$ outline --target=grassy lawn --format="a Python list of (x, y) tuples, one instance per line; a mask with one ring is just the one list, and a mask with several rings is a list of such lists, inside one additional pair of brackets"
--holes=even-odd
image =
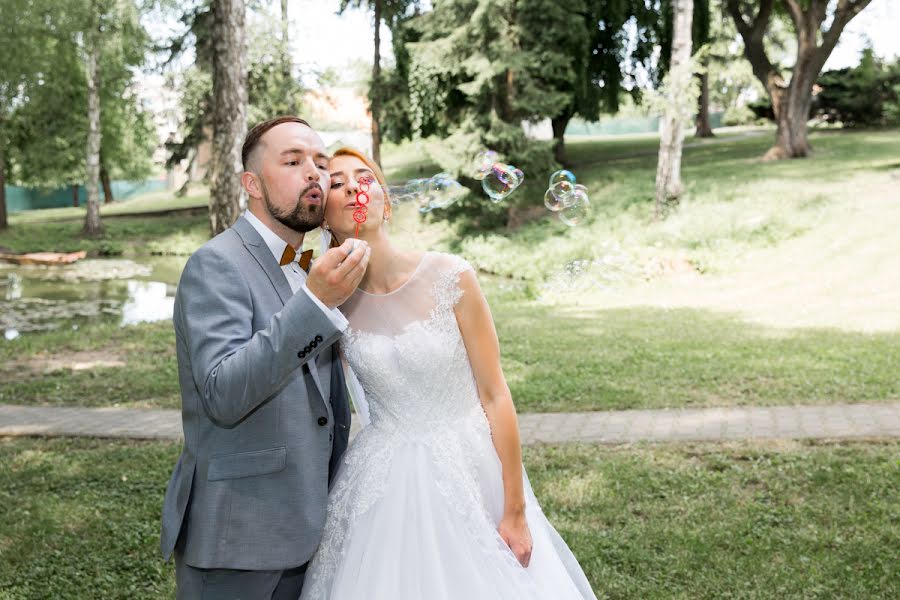
[[(526, 301), (506, 299), (499, 292), (493, 306), (502, 346), (504, 368), (519, 412), (529, 412), (711, 406), (803, 404), (900, 401), (900, 385), (896, 372), (900, 333), (867, 334), (827, 330), (778, 330), (747, 323), (728, 315), (696, 310), (618, 309), (582, 313), (536, 306)], [(163, 322), (119, 328), (113, 324), (29, 334), (0, 346), (0, 404), (155, 407), (180, 408), (172, 325)], [(115, 360), (118, 364), (85, 368), (85, 362)]]
[[(661, 223), (651, 220), (656, 139), (649, 137), (569, 143), (568, 151), (578, 178), (590, 187), (594, 214), (586, 224), (570, 229), (549, 217), (514, 230), (456, 240), (450, 226), (422, 222), (410, 205), (397, 210), (392, 233), (400, 245), (453, 250), (464, 255), (481, 269), (501, 338), (505, 371), (521, 412), (672, 407), (898, 401), (900, 393), (895, 367), (900, 359), (900, 269), (896, 268), (900, 245), (900, 205), (896, 202), (900, 168), (900, 131), (812, 134), (813, 158), (766, 164), (758, 159), (771, 142), (771, 132), (748, 132), (708, 141), (689, 141), (683, 166), (688, 192), (680, 207)], [(31, 332), (0, 346), (0, 403), (147, 406), (178, 407), (173, 335), (169, 323), (118, 328), (93, 324), (76, 331)], [(0, 234), (0, 245), (19, 250), (86, 248), (105, 255), (189, 254), (207, 238), (205, 217), (108, 218), (105, 238), (89, 242), (77, 238), (82, 223), (39, 220), (38, 212), (15, 216), (10, 229)], [(545, 295), (542, 284), (560, 273), (569, 260), (601, 257), (605, 242), (617, 242), (635, 267), (612, 293), (588, 289)], [(434, 166), (411, 144), (385, 148), (385, 170), (393, 182), (430, 173)], [(647, 264), (680, 256), (695, 269), (688, 278), (648, 273)], [(111, 205), (108, 210), (168, 208), (190, 200), (156, 197)], [(88, 364), (100, 354), (122, 365), (74, 369), (59, 360), (70, 355)]]
[[(628, 599), (687, 598), (896, 598), (900, 591), (900, 572), (895, 556), (900, 539), (900, 470), (898, 441), (827, 444), (778, 443), (713, 445), (695, 444), (596, 447), (573, 445), (526, 448), (525, 458), (530, 477), (547, 516), (571, 546), (600, 598)], [(42, 439), (0, 438), (0, 595), (1, 599), (173, 598), (172, 564), (163, 564), (157, 551), (162, 495), (180, 446), (163, 442), (118, 442), (84, 439)]]

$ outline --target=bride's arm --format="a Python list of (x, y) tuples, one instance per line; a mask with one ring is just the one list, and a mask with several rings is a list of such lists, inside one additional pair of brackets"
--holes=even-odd
[(467, 270), (460, 275), (460, 287), (464, 293), (455, 308), (456, 317), (474, 374), (480, 398), (490, 425), (494, 444), (502, 466), (504, 490), (504, 513), (498, 531), (523, 566), (528, 567), (532, 548), (532, 541), (525, 516), (521, 445), (516, 412), (500, 363), (499, 341), (488, 304), (481, 290), (474, 272)]

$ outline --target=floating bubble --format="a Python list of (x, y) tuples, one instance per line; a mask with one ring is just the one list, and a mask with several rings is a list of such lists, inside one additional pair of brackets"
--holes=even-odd
[(599, 253), (593, 258), (584, 258), (570, 261), (563, 266), (561, 270), (550, 276), (543, 286), (542, 296), (559, 296), (569, 299), (573, 292), (585, 292), (593, 290), (608, 290), (618, 282), (640, 274), (640, 270), (636, 267), (633, 258), (622, 250), (618, 243), (603, 242), (595, 250)]
[(567, 198), (575, 191), (575, 186), (567, 180), (561, 180), (552, 185), (549, 190), (560, 204), (565, 205)]
[(439, 173), (429, 180), (427, 193), (429, 197), (429, 204), (432, 209), (439, 209), (446, 208), (466, 195), (466, 189), (448, 173)]
[(552, 189), (548, 189), (545, 194), (544, 199), (544, 204), (547, 209), (553, 212), (558, 212), (564, 208), (563, 204), (553, 191)]
[(493, 165), (499, 161), (499, 155), (496, 151), (490, 150), (485, 150), (477, 154), (473, 160), (470, 169), (470, 173), (473, 178), (477, 180), (483, 180), (487, 174), (491, 171)]
[(516, 171), (523, 173), (513, 166), (498, 162), (493, 164), (491, 168), (482, 181), (482, 186), (485, 192), (493, 202), (498, 203), (508, 196), (522, 183), (522, 179), (516, 175)]
[(590, 209), (590, 202), (587, 194), (584, 190), (578, 189), (573, 191), (570, 197), (572, 198), (570, 203), (567, 197), (564, 207), (558, 212), (561, 221), (565, 224), (571, 227), (577, 226), (586, 219)]
[(574, 174), (570, 171), (566, 170), (558, 170), (551, 175), (549, 182), (548, 187), (552, 188), (557, 183), (565, 181), (574, 186), (576, 182), (576, 178)]

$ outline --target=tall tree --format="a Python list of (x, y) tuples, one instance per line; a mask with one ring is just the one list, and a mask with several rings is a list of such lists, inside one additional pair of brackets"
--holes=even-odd
[(241, 149), (243, 138), (246, 132), (247, 84), (245, 34), (245, 3), (240, 0), (213, 0), (212, 6), (213, 16), (212, 37), (215, 50), (213, 54), (213, 136), (211, 162), (209, 212), (211, 235), (216, 235), (231, 226), (238, 217), (242, 190), (238, 179), (242, 170)]
[(664, 85), (665, 111), (661, 123), (661, 137), (656, 180), (656, 194), (655, 215), (657, 219), (661, 217), (664, 207), (671, 201), (679, 197), (683, 190), (680, 173), (684, 134), (684, 122), (689, 112), (685, 111), (685, 104), (692, 105), (687, 100), (697, 97), (690, 93), (690, 85), (693, 75), (691, 56), (693, 0), (672, 0), (673, 22), (673, 31), (671, 61)]
[(710, 25), (712, 8), (709, 0), (695, 0), (692, 31), (692, 45), (694, 54), (700, 51), (705, 52), (701, 58), (698, 72), (700, 92), (698, 98), (698, 104), (695, 122), (695, 137), (706, 138), (714, 136), (710, 120), (709, 56), (707, 50), (702, 50), (711, 40), (711, 29)]
[(103, 231), (99, 213), (100, 195), (100, 154), (102, 133), (100, 127), (101, 110), (100, 105), (100, 74), (99, 67), (102, 38), (102, 9), (98, 2), (92, 1), (90, 5), (90, 21), (83, 35), (86, 66), (88, 128), (87, 142), (86, 173), (87, 206), (83, 234), (92, 237), (99, 237)]
[[(830, 0), (726, 0), (726, 6), (744, 42), (744, 54), (752, 66), (754, 74), (765, 87), (770, 99), (777, 124), (776, 141), (763, 157), (766, 161), (807, 156), (811, 150), (808, 140), (807, 122), (812, 101), (812, 89), (825, 63), (831, 54), (847, 24), (869, 4), (872, 0), (838, 0), (832, 9)], [(766, 36), (776, 8), (785, 10), (793, 26), (797, 41), (796, 60), (791, 72), (790, 81), (786, 81), (779, 66), (770, 60), (765, 44)]]
[[(554, 158), (564, 165), (567, 161), (565, 150), (565, 131), (571, 119), (577, 116), (589, 121), (598, 120), (601, 112), (615, 113), (618, 109), (623, 79), (622, 64), (641, 65), (647, 72), (652, 70), (652, 46), (649, 35), (651, 28), (655, 26), (655, 11), (648, 9), (642, 0), (578, 0), (562, 4), (545, 0), (523, 0), (517, 6), (518, 22), (524, 51), (540, 55), (541, 60), (529, 67), (536, 81), (545, 89), (563, 93), (562, 100), (549, 114), (554, 140)], [(634, 33), (630, 36), (624, 33), (626, 22), (634, 26)]]
[(373, 159), (380, 164), (380, 149), (382, 137), (382, 108), (384, 101), (384, 83), (382, 79), (382, 71), (380, 47), (381, 43), (381, 29), (382, 23), (393, 24), (407, 16), (411, 10), (417, 9), (419, 5), (419, 0), (342, 0), (338, 13), (342, 13), (349, 8), (366, 8), (371, 10), (373, 14), (374, 48), (369, 97), (370, 99), (372, 150)]

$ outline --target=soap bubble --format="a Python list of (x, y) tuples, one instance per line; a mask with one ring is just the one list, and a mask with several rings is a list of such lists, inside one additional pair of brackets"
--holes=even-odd
[(522, 173), (522, 172), (513, 166), (498, 162), (493, 164), (491, 168), (482, 181), (482, 186), (485, 192), (493, 202), (498, 203), (511, 194), (522, 182), (523, 174), (521, 179), (515, 172)]
[(439, 173), (430, 179), (427, 188), (427, 193), (429, 197), (429, 202), (432, 209), (439, 209), (446, 208), (466, 195), (466, 189), (448, 173)]
[(544, 199), (544, 204), (547, 209), (553, 212), (558, 212), (564, 208), (563, 204), (553, 191), (552, 189), (548, 189), (545, 194)]
[(552, 185), (549, 190), (559, 203), (563, 205), (571, 202), (570, 199), (567, 203), (567, 198), (574, 192), (575, 186), (566, 180), (561, 180)]
[(415, 204), (420, 212), (424, 214), (436, 209), (446, 208), (461, 199), (467, 194), (467, 190), (455, 179), (448, 173), (439, 173), (430, 178), (424, 178), (409, 180), (404, 186), (391, 187), (391, 198), (394, 203), (410, 202)]
[(558, 271), (550, 276), (544, 284), (541, 296), (547, 299), (570, 299), (573, 293), (586, 292), (593, 290), (607, 291), (619, 283), (640, 274), (632, 256), (622, 250), (618, 243), (606, 241), (595, 247), (595, 254), (593, 258), (582, 258), (568, 262)]
[(499, 155), (496, 151), (490, 150), (485, 150), (475, 155), (470, 168), (470, 173), (473, 178), (477, 180), (483, 180), (487, 174), (491, 171), (493, 165), (499, 161)]
[(585, 220), (590, 211), (590, 202), (587, 193), (581, 189), (575, 189), (570, 196), (571, 202), (567, 196), (563, 209), (559, 212), (560, 220), (565, 224), (571, 227), (576, 226)]
[(570, 171), (566, 170), (558, 170), (551, 175), (549, 182), (548, 187), (552, 188), (556, 184), (564, 181), (569, 183), (570, 185), (574, 186), (576, 182), (576, 178), (574, 174)]

